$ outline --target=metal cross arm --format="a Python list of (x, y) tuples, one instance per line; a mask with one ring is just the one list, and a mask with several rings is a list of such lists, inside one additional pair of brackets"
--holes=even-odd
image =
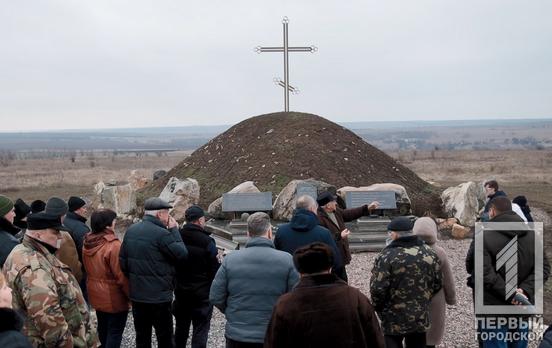
[[(288, 52), (309, 52), (314, 53), (318, 51), (318, 48), (315, 46), (312, 46), (308, 47), (288, 47)], [(254, 49), (257, 53), (266, 52), (284, 52), (284, 48), (282, 47), (264, 47), (258, 46)]]

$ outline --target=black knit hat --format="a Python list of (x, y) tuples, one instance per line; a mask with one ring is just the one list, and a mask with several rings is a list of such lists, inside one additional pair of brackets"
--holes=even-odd
[(24, 202), (21, 198), (18, 198), (15, 203), (14, 206), (16, 216), (17, 217), (15, 218), (20, 220), (27, 216), (31, 211), (31, 207)]
[(188, 208), (185, 212), (185, 218), (187, 222), (190, 222), (195, 221), (204, 216), (205, 216), (204, 212), (202, 208), (196, 205), (192, 205), (192, 206)]
[(336, 201), (336, 196), (327, 191), (326, 191), (324, 192), (323, 192), (318, 195), (317, 202), (319, 206), (323, 206), (330, 202), (335, 201)]
[(68, 210), (71, 212), (73, 212), (77, 210), (86, 205), (86, 203), (83, 199), (79, 198), (81, 197), (71, 196), (68, 201), (67, 203), (68, 205)]
[(396, 217), (388, 224), (387, 229), (389, 231), (399, 232), (403, 232), (412, 231), (413, 227), (413, 223), (410, 218), (404, 217)]
[(31, 208), (31, 213), (37, 213), (43, 211), (45, 208), (46, 204), (44, 201), (40, 200), (36, 200), (32, 202), (30, 206)]

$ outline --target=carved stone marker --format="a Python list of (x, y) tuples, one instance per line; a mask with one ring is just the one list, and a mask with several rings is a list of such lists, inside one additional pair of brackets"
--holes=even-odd
[(258, 193), (227, 193), (223, 194), (222, 205), (222, 212), (245, 212), (268, 211), (272, 210), (272, 192), (260, 192)]
[(376, 201), (380, 203), (379, 209), (397, 209), (395, 195), (394, 191), (351, 191), (346, 193), (346, 204), (347, 208), (355, 208)]

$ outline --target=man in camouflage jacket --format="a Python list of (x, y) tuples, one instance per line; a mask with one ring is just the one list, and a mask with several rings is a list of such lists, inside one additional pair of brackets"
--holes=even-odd
[(53, 218), (44, 213), (36, 213), (28, 217), (28, 229), (22, 243), (14, 248), (6, 261), (3, 269), (9, 286), (13, 291), (13, 309), (23, 311), (26, 317), (23, 332), (28, 338), (34, 347), (99, 347), (99, 341), (97, 337), (96, 320), (94, 313), (90, 313), (82, 295), (79, 285), (68, 266), (59, 261), (54, 254), (61, 241), (60, 229), (64, 228), (59, 218)]
[(436, 253), (412, 232), (413, 223), (407, 218), (399, 217), (390, 222), (388, 230), (393, 240), (381, 253), (375, 260), (371, 278), (370, 289), (372, 302), (381, 319), (387, 348), (403, 347), (403, 339), (407, 348), (426, 347), (426, 331), (430, 328), (429, 307), (432, 296), (440, 290), (442, 286), (441, 264)]

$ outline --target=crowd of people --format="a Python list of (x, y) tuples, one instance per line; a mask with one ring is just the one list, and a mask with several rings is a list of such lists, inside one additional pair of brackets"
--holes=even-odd
[[(79, 197), (71, 197), (66, 201), (57, 197), (29, 204), (0, 195), (0, 347), (120, 347), (128, 315), (131, 310), (136, 334), (136, 347), (151, 347), (153, 330), (159, 347), (206, 347), (214, 306), (224, 314), (226, 347), (333, 347), (424, 348), (440, 346), (446, 328), (445, 307), (456, 303), (455, 283), (446, 251), (438, 245), (437, 224), (433, 218), (396, 217), (388, 224), (389, 242), (377, 257), (370, 275), (370, 298), (348, 283), (346, 267), (351, 261), (346, 223), (371, 213), (380, 206), (377, 201), (354, 209), (341, 209), (331, 192), (323, 192), (315, 199), (307, 195), (298, 197), (292, 219), (274, 232), (269, 215), (263, 212), (252, 213), (247, 220), (248, 241), (244, 249), (222, 254), (205, 228), (206, 218), (204, 210), (195, 204), (185, 211), (185, 223), (181, 227), (170, 214), (171, 205), (158, 197), (145, 200), (143, 219), (129, 227), (121, 241), (116, 233), (117, 215), (110, 209), (98, 209), (89, 214), (86, 201)], [(485, 304), (520, 306), (523, 299), (535, 304), (534, 273), (535, 266), (534, 250), (529, 246), (530, 232), (524, 231), (497, 231), (491, 243), (484, 243), (484, 253), (493, 267), (485, 267), (483, 276)], [(493, 180), (485, 185), (488, 201), (481, 215), (483, 222), (521, 222), (533, 220), (525, 196), (516, 197), (513, 204)], [(496, 255), (515, 236), (521, 249), (516, 297), (504, 296), (505, 270), (496, 268)], [(527, 347), (527, 339), (521, 338), (511, 342), (495, 333), (513, 331), (511, 327), (490, 328), (480, 324), (477, 329), (480, 347)], [(473, 288), (476, 281), (474, 260), (476, 247), (473, 242), (466, 259), (469, 286)], [(551, 272), (546, 257), (542, 266), (544, 283)], [(551, 332), (543, 340), (542, 347), (550, 348)], [(469, 346), (468, 341), (457, 346)]]

